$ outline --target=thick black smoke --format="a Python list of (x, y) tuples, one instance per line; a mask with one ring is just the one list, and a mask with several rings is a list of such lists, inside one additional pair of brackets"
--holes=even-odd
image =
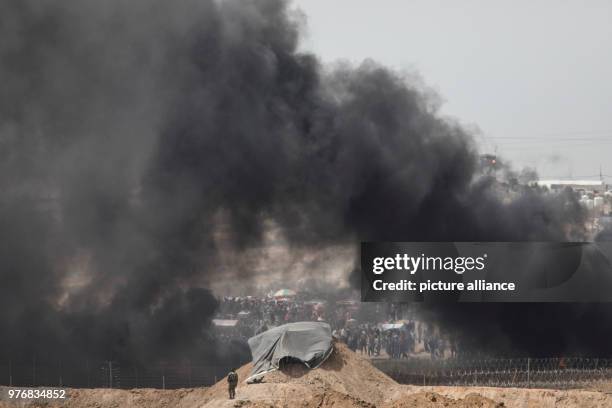
[[(458, 125), (437, 115), (437, 102), (421, 84), (409, 84), (399, 75), (372, 62), (324, 71), (315, 56), (298, 52), (300, 22), (281, 0), (243, 1), (40, 1), (6, 0), (0, 6), (0, 169), (0, 352), (15, 358), (70, 355), (138, 362), (186, 357), (212, 361), (219, 356), (208, 329), (217, 304), (206, 285), (223, 277), (219, 272), (219, 240), (241, 252), (259, 244), (269, 223), (280, 229), (291, 247), (312, 248), (370, 240), (408, 241), (561, 240), (580, 237), (582, 212), (572, 196), (551, 196), (517, 188), (511, 201), (502, 201), (498, 183), (479, 177), (477, 152), (472, 137)], [(482, 332), (508, 343), (503, 346), (538, 353), (581, 321), (570, 341), (563, 340), (555, 350), (610, 352), (597, 336), (612, 333), (604, 308), (596, 306), (491, 306), (433, 311), (474, 335), (475, 346), (493, 346)], [(240, 278), (255, 280), (246, 268)]]

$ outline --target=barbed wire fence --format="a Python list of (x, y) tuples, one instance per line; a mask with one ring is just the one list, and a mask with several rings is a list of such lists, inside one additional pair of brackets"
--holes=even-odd
[[(372, 364), (400, 383), (417, 385), (480, 386), (536, 388), (578, 388), (599, 383), (612, 381), (612, 359), (602, 358), (535, 358), (495, 359), (447, 359), (433, 360), (422, 358), (404, 359), (373, 359)], [(77, 366), (71, 365), (42, 363), (34, 360), (28, 363), (0, 362), (0, 385), (20, 387), (50, 386), (80, 388), (147, 388), (170, 389), (210, 386), (223, 378), (232, 367), (216, 365), (192, 364), (158, 364), (147, 366), (126, 366), (114, 361), (83, 362)]]
[(481, 359), (477, 360), (457, 359), (434, 360), (413, 358), (404, 360), (384, 359), (372, 360), (375, 366), (397, 381), (404, 384), (430, 385), (479, 386), (537, 388), (579, 388), (589, 385), (612, 380), (612, 359), (598, 358), (526, 358), (504, 359)]
[(148, 366), (126, 366), (114, 361), (103, 361), (91, 362), (87, 361), (77, 365), (66, 365), (60, 362), (56, 364), (42, 363), (34, 360), (29, 363), (15, 363), (11, 361), (0, 363), (0, 385), (20, 387), (31, 387), (46, 386), (80, 388), (120, 388), (124, 389), (145, 388), (171, 389), (210, 386), (226, 375), (233, 367), (217, 365), (193, 364), (156, 364)]

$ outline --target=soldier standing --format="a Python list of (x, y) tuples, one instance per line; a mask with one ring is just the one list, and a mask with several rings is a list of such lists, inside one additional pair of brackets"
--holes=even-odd
[(230, 399), (234, 399), (235, 397), (235, 391), (238, 381), (238, 375), (235, 370), (231, 370), (227, 377), (228, 384), (229, 398)]

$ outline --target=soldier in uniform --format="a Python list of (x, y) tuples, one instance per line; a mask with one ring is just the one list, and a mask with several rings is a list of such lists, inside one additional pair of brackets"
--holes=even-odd
[(235, 370), (231, 370), (227, 377), (228, 384), (229, 398), (230, 399), (234, 399), (235, 397), (235, 390), (238, 383), (238, 375)]

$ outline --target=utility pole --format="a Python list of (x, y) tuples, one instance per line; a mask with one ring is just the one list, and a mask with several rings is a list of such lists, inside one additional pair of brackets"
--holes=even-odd
[(530, 388), (530, 358), (528, 358), (527, 361), (527, 388)]
[(165, 389), (165, 364), (162, 364), (162, 389), (166, 390)]

